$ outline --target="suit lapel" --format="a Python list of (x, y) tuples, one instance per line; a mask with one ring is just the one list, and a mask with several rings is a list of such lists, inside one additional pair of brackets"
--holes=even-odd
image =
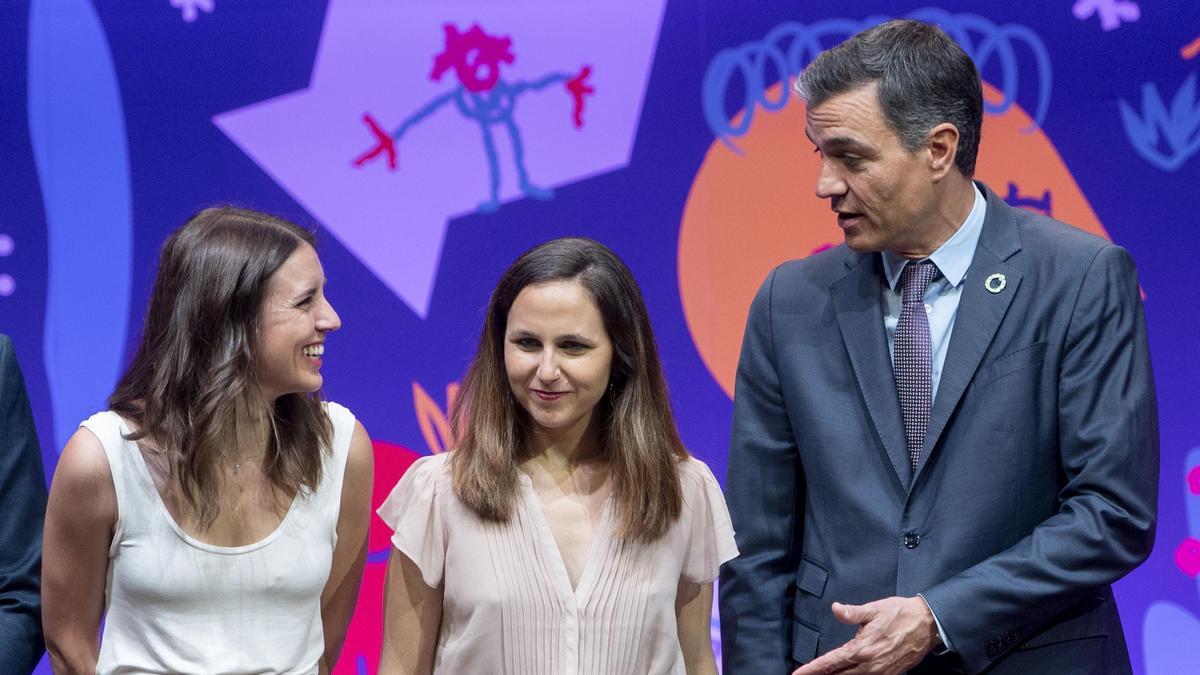
[[(983, 185), (979, 184), (987, 199), (987, 211), (979, 242), (963, 282), (963, 287), (925, 440), (914, 480), (919, 477), (952, 414), (976, 371), (1015, 295), (1021, 282), (1021, 272), (1004, 261), (1020, 250), (1019, 236), (1008, 205)], [(993, 275), (1002, 275), (1004, 282), (1002, 290), (995, 292), (989, 291), (986, 282)], [(1000, 277), (994, 277), (991, 288), (996, 288)]]
[(902, 486), (907, 489), (911, 474), (906, 448), (901, 415), (883, 321), (881, 298), (881, 278), (879, 254), (859, 254), (848, 257), (849, 273), (831, 287), (839, 328), (860, 389), (873, 423)]

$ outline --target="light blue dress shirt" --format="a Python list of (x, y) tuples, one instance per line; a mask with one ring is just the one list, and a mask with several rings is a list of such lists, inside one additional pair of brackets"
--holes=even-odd
[[(986, 200), (977, 187), (973, 186), (974, 202), (970, 212), (956, 233), (927, 258), (939, 269), (941, 276), (928, 287), (924, 297), (931, 335), (932, 361), (931, 365), (933, 398), (935, 399), (966, 274), (971, 263), (981, 232), (986, 210)], [(881, 255), (887, 286), (882, 289), (885, 328), (890, 352), (894, 359), (894, 338), (902, 306), (901, 290), (897, 286), (905, 265), (912, 261), (885, 250)]]
[[(974, 200), (972, 208), (965, 220), (952, 237), (927, 258), (937, 267), (941, 274), (939, 278), (930, 284), (924, 296), (925, 307), (930, 326), (932, 357), (931, 367), (933, 400), (935, 399), (964, 283), (981, 233), (986, 211), (986, 200), (977, 186), (973, 186)], [(881, 255), (887, 286), (882, 289), (885, 328), (894, 366), (894, 338), (902, 306), (902, 289), (896, 289), (905, 264), (922, 262), (912, 261), (885, 250)], [(953, 651), (953, 647), (938, 618), (930, 609), (945, 649), (934, 650), (939, 654)]]

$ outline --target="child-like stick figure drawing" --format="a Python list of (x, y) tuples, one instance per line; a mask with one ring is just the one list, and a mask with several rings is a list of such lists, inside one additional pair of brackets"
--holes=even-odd
[(461, 34), (453, 24), (445, 24), (445, 51), (435, 56), (431, 79), (438, 81), (449, 70), (454, 69), (458, 84), (453, 90), (435, 98), (410, 115), (389, 134), (368, 112), (362, 117), (376, 140), (376, 145), (356, 158), (352, 163), (358, 168), (384, 154), (389, 170), (395, 170), (397, 163), (395, 143), (410, 129), (444, 105), (452, 101), (463, 116), (477, 122), (481, 130), (490, 172), (489, 198), (478, 205), (481, 212), (491, 212), (497, 210), (500, 175), (492, 127), (500, 126), (506, 129), (512, 145), (519, 187), (524, 195), (537, 199), (549, 199), (554, 195), (552, 190), (539, 187), (531, 183), (524, 163), (524, 152), (520, 132), (512, 116), (517, 98), (526, 91), (543, 89), (561, 81), (573, 100), (573, 123), (578, 128), (582, 127), (585, 96), (594, 94), (594, 90), (586, 81), (592, 72), (590, 66), (583, 66), (578, 74), (550, 73), (532, 81), (507, 82), (500, 77), (500, 63), (513, 63), (515, 55), (511, 50), (512, 38), (487, 35), (477, 23)]

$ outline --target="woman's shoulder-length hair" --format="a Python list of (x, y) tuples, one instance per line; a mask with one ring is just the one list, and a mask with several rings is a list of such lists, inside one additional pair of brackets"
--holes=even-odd
[(525, 252), (504, 273), (490, 299), (478, 345), (452, 410), (452, 425), (457, 444), (452, 454), (454, 491), (461, 502), (485, 520), (505, 522), (510, 517), (518, 488), (518, 464), (526, 450), (530, 420), (511, 393), (504, 365), (504, 343), (508, 313), (521, 290), (532, 284), (558, 280), (577, 280), (596, 304), (614, 349), (609, 390), (595, 411), (602, 416), (602, 449), (607, 458), (621, 536), (650, 542), (662, 536), (681, 515), (683, 498), (677, 463), (688, 456), (676, 430), (660, 360), (642, 293), (628, 268), (610, 249), (588, 238), (566, 238), (549, 241)]
[(238, 405), (267, 416), (270, 424), (264, 469), (270, 482), (285, 495), (303, 488), (315, 489), (321, 478), (323, 449), (327, 449), (332, 433), (331, 424), (317, 393), (281, 395), (271, 407), (259, 397), (256, 379), (261, 314), (271, 277), (300, 246), (315, 244), (314, 234), (288, 221), (249, 209), (221, 206), (203, 209), (176, 230), (164, 242), (137, 353), (108, 400), (108, 407), (136, 425), (128, 440), (145, 440), (166, 464), (170, 478), (178, 485), (186, 508), (195, 515), (202, 529), (210, 526), (219, 512), (218, 493), (227, 449), (237, 438)]

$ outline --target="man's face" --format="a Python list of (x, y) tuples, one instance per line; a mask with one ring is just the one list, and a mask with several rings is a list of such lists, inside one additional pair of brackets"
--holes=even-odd
[(927, 146), (909, 152), (904, 148), (900, 138), (887, 124), (877, 97), (875, 84), (870, 84), (836, 96), (808, 109), (806, 133), (821, 157), (821, 167), (815, 190), (818, 197), (830, 200), (848, 246), (855, 251), (890, 251), (918, 255), (924, 250), (928, 232), (934, 227), (935, 199)]

